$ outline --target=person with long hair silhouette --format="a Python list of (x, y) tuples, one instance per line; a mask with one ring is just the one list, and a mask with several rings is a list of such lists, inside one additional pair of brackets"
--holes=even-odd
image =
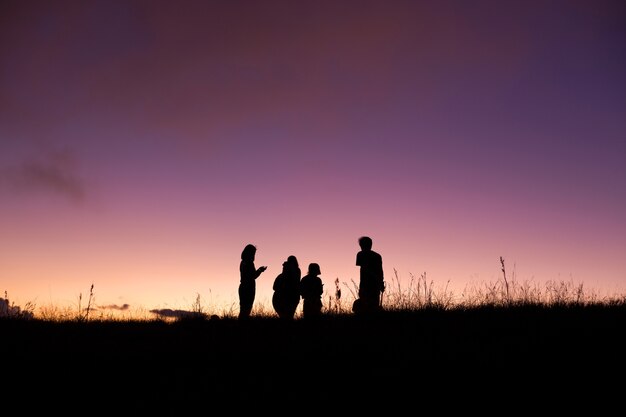
[(356, 265), (360, 267), (360, 278), (358, 294), (359, 297), (352, 306), (355, 313), (368, 313), (378, 311), (382, 309), (382, 294), (385, 290), (385, 286), (382, 257), (380, 254), (372, 250), (373, 240), (367, 236), (362, 236), (357, 240), (361, 249), (357, 254), (356, 259)]
[(323, 284), (320, 277), (321, 271), (319, 264), (315, 263), (309, 263), (307, 275), (304, 276), (300, 282), (300, 291), (303, 301), (303, 318), (313, 318), (321, 315), (322, 304)]
[(301, 272), (297, 258), (291, 254), (283, 264), (283, 270), (276, 278), (273, 285), (274, 293), (272, 299), (272, 304), (279, 317), (283, 319), (293, 319), (300, 301), (300, 286)]
[(244, 319), (250, 316), (255, 298), (256, 292), (256, 280), (267, 268), (267, 266), (261, 266), (257, 269), (254, 264), (257, 247), (252, 244), (247, 244), (244, 248), (241, 254), (241, 260), (239, 268), (240, 272), (240, 282), (238, 290), (239, 300), (240, 305), (239, 318)]

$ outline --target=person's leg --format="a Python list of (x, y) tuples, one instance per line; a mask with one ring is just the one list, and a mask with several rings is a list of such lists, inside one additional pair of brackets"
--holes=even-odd
[(239, 318), (246, 318), (250, 316), (253, 305), (254, 297), (255, 296), (254, 289), (250, 289), (245, 287), (240, 286), (239, 289), (240, 307)]
[(377, 298), (376, 293), (373, 288), (365, 288), (363, 292), (363, 297), (364, 311), (370, 312), (375, 310), (376, 306), (378, 302)]

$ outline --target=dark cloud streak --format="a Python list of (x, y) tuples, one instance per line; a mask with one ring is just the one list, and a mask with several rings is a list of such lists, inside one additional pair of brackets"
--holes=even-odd
[(109, 305), (98, 306), (99, 309), (104, 310), (114, 310), (125, 311), (129, 309), (130, 307), (130, 305), (126, 303), (122, 305), (111, 304)]
[(166, 308), (168, 309), (156, 309), (150, 310), (150, 312), (162, 318), (173, 318), (177, 319), (194, 318), (200, 318), (204, 317), (204, 314), (199, 312), (191, 311), (176, 309), (177, 310)]
[(50, 153), (41, 158), (35, 158), (23, 161), (21, 164), (4, 168), (0, 167), (0, 190), (5, 189), (17, 194), (36, 192), (51, 192), (64, 198), (74, 203), (81, 203), (86, 199), (85, 181), (76, 173), (75, 160), (71, 152), (65, 150)]

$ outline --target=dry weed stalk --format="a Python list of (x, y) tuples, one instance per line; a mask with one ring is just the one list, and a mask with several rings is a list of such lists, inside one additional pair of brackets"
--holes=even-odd
[(82, 298), (82, 293), (79, 293), (78, 306), (78, 310), (77, 321), (88, 321), (90, 312), (92, 308), (92, 304), (95, 300), (95, 296), (93, 291), (94, 285), (92, 282), (90, 289), (89, 297), (88, 300), (87, 305), (85, 309), (85, 313), (83, 315), (81, 306)]

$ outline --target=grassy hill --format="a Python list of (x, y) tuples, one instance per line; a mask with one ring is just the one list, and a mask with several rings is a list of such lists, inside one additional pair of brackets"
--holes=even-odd
[[(415, 310), (390, 310), (369, 318), (346, 313), (328, 314), (313, 322), (299, 318), (289, 323), (272, 316), (257, 316), (243, 322), (231, 317), (190, 318), (169, 322), (161, 320), (131, 321), (51, 321), (32, 319), (0, 319), (0, 352), (6, 369), (2, 390), (6, 409), (17, 407), (23, 410), (154, 413), (161, 415), (180, 415), (193, 412), (211, 416), (216, 409), (236, 413), (244, 410), (310, 412), (370, 412), (437, 407), (441, 412), (455, 410), (496, 411), (506, 406), (509, 412), (527, 410), (579, 410), (591, 407), (601, 415), (603, 408), (621, 403), (626, 356), (626, 307), (624, 303), (546, 305), (536, 304), (445, 309), (434, 307)], [(26, 391), (31, 400), (17, 400)]]

